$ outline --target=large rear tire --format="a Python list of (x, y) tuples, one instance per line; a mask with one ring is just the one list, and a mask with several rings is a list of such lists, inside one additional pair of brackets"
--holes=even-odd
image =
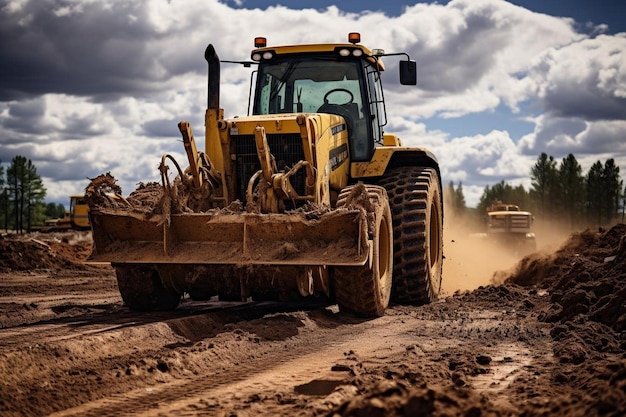
[(392, 301), (397, 303), (419, 305), (429, 303), (436, 300), (441, 288), (443, 260), (443, 216), (439, 178), (435, 169), (423, 167), (404, 167), (391, 170), (378, 182), (387, 190), (393, 218), (394, 250), (394, 265)]
[[(373, 248), (370, 259), (363, 266), (349, 267), (334, 267), (333, 272), (333, 284), (336, 301), (341, 311), (347, 311), (363, 317), (379, 317), (383, 315), (389, 303), (391, 292), (393, 261), (393, 242), (392, 219), (386, 192), (382, 187), (369, 185), (365, 186), (359, 185), (346, 187), (339, 195), (337, 207), (350, 207), (357, 198), (368, 198), (366, 202), (361, 207), (365, 208), (370, 222), (370, 238), (373, 242)], [(361, 193), (366, 194), (361, 196), (355, 195)]]
[(176, 309), (180, 302), (182, 295), (171, 289), (166, 288), (162, 283), (157, 269), (150, 265), (116, 265), (115, 267), (119, 290), (124, 302), (131, 310), (140, 311), (168, 311)]

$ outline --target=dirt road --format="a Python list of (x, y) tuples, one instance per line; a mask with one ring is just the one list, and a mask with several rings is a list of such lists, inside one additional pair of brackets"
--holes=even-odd
[(181, 415), (188, 416), (514, 416), (520, 415), (623, 416), (626, 410), (626, 225), (619, 225), (604, 233), (585, 232), (571, 236), (555, 253), (531, 255), (520, 262), (519, 268), (506, 274), (507, 282), (449, 294), (436, 303), (420, 307), (392, 306), (380, 319), (366, 320), (343, 314), (320, 299), (307, 304), (198, 302), (187, 300), (173, 313), (137, 314), (122, 305), (112, 268), (82, 265), (91, 247), (88, 234), (42, 235), (0, 238), (0, 416), (59, 416)]

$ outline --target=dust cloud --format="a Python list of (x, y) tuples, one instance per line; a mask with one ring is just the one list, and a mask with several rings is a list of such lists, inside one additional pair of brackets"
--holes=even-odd
[[(493, 284), (501, 284), (504, 278), (515, 270), (519, 261), (525, 256), (533, 255), (529, 253), (519, 253), (515, 248), (492, 241), (485, 234), (486, 228), (483, 216), (470, 213), (458, 215), (447, 204), (444, 210), (444, 258), (442, 289), (442, 296), (446, 297), (458, 291), (470, 291), (482, 286)], [(554, 223), (542, 223), (536, 220), (533, 227), (536, 238), (537, 247), (536, 252), (543, 253), (549, 253), (554, 251), (568, 238), (572, 231)]]

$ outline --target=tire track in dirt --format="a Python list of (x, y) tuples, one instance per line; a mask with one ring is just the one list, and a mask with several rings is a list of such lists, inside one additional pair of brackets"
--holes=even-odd
[(60, 317), (45, 319), (0, 329), (0, 348), (18, 348), (22, 345), (30, 346), (36, 343), (49, 343), (81, 338), (89, 335), (102, 334), (136, 326), (148, 325), (152, 323), (166, 323), (201, 315), (207, 315), (217, 326), (232, 322), (257, 318), (261, 317), (268, 312), (275, 311), (277, 307), (285, 311), (304, 306), (275, 303), (255, 303), (231, 302), (231, 303), (208, 301), (206, 302), (188, 302), (173, 312), (153, 312), (139, 313), (130, 311), (120, 304), (65, 304), (52, 306), (51, 310), (56, 312), (74, 310), (72, 314), (67, 317)]
[[(465, 341), (458, 333), (468, 332), (463, 319), (451, 320), (445, 329), (440, 321), (421, 318), (410, 310), (400, 311), (391, 310), (392, 314), (371, 321), (337, 322), (330, 328), (319, 327), (310, 332), (300, 332), (294, 345), (275, 350), (262, 357), (256, 357), (212, 374), (204, 373), (154, 386), (144, 387), (108, 397), (53, 414), (54, 417), (80, 416), (147, 416), (168, 415), (195, 416), (216, 415), (216, 411), (235, 413), (239, 416), (254, 415), (296, 415), (293, 411), (301, 408), (303, 415), (311, 415), (310, 410), (329, 410), (355, 394), (356, 388), (349, 380), (367, 376), (369, 368), (376, 369), (381, 367), (402, 368), (410, 355), (413, 361), (423, 362), (422, 366), (425, 373), (441, 383), (442, 377), (451, 383), (450, 364), (455, 360), (441, 357), (442, 350), (450, 351), (460, 347)], [(474, 379), (468, 378), (468, 385), (474, 384), (479, 391), (490, 391), (497, 397), (497, 391), (507, 388), (511, 375), (530, 374), (533, 368), (524, 368), (534, 359), (529, 349), (503, 341), (502, 345), (492, 345), (486, 352), (510, 352), (507, 360), (495, 361), (490, 372)], [(480, 327), (486, 331), (514, 325), (514, 318), (500, 312), (483, 310), (477, 320), (481, 322)]]
[[(338, 386), (355, 365), (355, 360), (348, 357), (350, 352), (356, 350), (365, 357), (380, 356), (383, 351), (386, 357), (395, 356), (405, 351), (404, 345), (412, 338), (410, 334), (416, 323), (408, 320), (402, 327), (390, 326), (391, 317), (385, 317), (367, 323), (366, 329), (355, 337), (355, 329), (350, 325), (316, 334), (310, 334), (299, 341), (299, 346), (288, 352), (281, 351), (236, 367), (226, 372), (213, 375), (201, 375), (182, 381), (178, 380), (157, 387), (143, 388), (86, 404), (76, 408), (53, 414), (55, 417), (78, 416), (112, 416), (131, 415), (135, 416), (166, 415), (212, 415), (212, 404), (220, 404), (221, 408), (235, 407), (235, 403), (248, 400), (252, 403), (257, 395), (270, 396), (278, 392), (291, 392), (298, 387), (316, 381), (322, 386), (324, 381), (336, 381)], [(280, 408), (278, 397), (275, 411), (265, 403), (262, 410), (269, 415)], [(339, 371), (331, 370), (337, 364)]]

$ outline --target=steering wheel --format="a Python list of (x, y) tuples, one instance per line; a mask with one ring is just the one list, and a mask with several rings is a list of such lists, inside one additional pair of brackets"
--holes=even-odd
[(339, 92), (343, 92), (349, 95), (349, 100), (345, 103), (339, 105), (344, 105), (349, 104), (353, 102), (354, 97), (353, 93), (349, 90), (344, 88), (336, 88), (329, 91), (325, 94), (323, 99), (325, 104), (329, 104), (328, 100), (328, 96), (334, 93)]

